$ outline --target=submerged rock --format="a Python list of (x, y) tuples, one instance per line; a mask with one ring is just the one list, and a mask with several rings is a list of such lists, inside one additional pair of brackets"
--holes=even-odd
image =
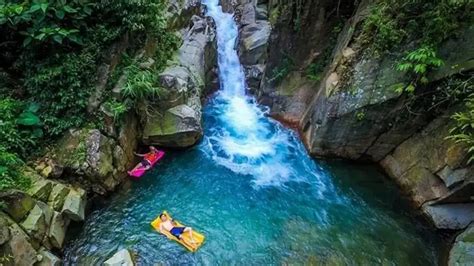
[(132, 257), (130, 253), (127, 249), (122, 249), (113, 255), (111, 258), (104, 262), (104, 265), (109, 266), (133, 266), (134, 264)]
[(46, 249), (42, 248), (39, 252), (41, 259), (37, 264), (37, 266), (60, 266), (62, 262), (60, 258), (59, 258), (55, 255)]

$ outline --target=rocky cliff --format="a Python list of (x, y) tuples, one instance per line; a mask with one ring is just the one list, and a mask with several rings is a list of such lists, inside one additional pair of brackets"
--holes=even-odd
[[(208, 92), (217, 86), (216, 67), (216, 47), (213, 21), (202, 16), (200, 1), (189, 0), (187, 1), (169, 1), (167, 10), (168, 28), (177, 32), (181, 39), (181, 44), (174, 58), (168, 61), (166, 69), (161, 73), (153, 73), (159, 76), (160, 85), (166, 92), (166, 97), (155, 100), (142, 102), (146, 108), (133, 108), (117, 117), (106, 103), (106, 97), (112, 97), (120, 101), (123, 87), (126, 79), (124, 70), (119, 67), (123, 58), (123, 53), (134, 44), (130, 36), (126, 35), (111, 46), (109, 54), (104, 56), (104, 62), (98, 67), (96, 89), (89, 99), (88, 113), (101, 118), (102, 125), (91, 124), (81, 128), (71, 129), (50, 148), (43, 157), (29, 163), (23, 173), (33, 181), (32, 187), (26, 192), (13, 190), (0, 192), (0, 265), (61, 265), (60, 252), (64, 245), (71, 222), (83, 222), (94, 197), (108, 195), (119, 187), (127, 178), (126, 170), (133, 166), (136, 159), (133, 153), (141, 143), (172, 147), (187, 147), (196, 143), (202, 135), (201, 102)], [(139, 67), (143, 69), (153, 69), (153, 40), (149, 38), (142, 49), (138, 49), (136, 60), (141, 62)], [(119, 77), (116, 81), (114, 75)], [(137, 109), (141, 114), (137, 115)]]
[[(241, 25), (240, 55), (245, 68), (258, 66), (261, 71), (251, 71), (247, 78), (251, 92), (257, 95), (261, 103), (269, 106), (272, 115), (299, 128), (309, 152), (314, 156), (335, 157), (379, 163), (413, 201), (414, 205), (430, 219), (435, 227), (442, 229), (464, 229), (474, 221), (474, 167), (468, 163), (467, 148), (446, 138), (454, 125), (450, 117), (465, 107), (462, 103), (448, 104), (432, 104), (431, 100), (442, 97), (444, 92), (456, 89), (453, 80), (469, 80), (472, 75), (474, 52), (472, 45), (474, 34), (472, 27), (465, 28), (463, 33), (443, 42), (438, 48), (438, 54), (445, 64), (428, 75), (427, 93), (430, 97), (413, 97), (396, 89), (410, 78), (404, 73), (396, 70), (395, 66), (409, 46), (390, 53), (375, 55), (367, 50), (360, 37), (362, 26), (370, 10), (373, 1), (250, 1), (223, 1), (225, 8), (236, 13)], [(272, 29), (267, 42), (261, 45), (264, 52), (257, 50), (256, 61), (248, 62), (247, 56), (252, 55), (245, 48), (245, 40), (258, 39), (259, 31), (254, 26), (254, 38), (250, 38), (244, 27), (261, 19), (269, 20)], [(466, 256), (460, 254), (464, 248), (472, 250), (472, 244), (452, 252), (457, 258)], [(455, 243), (465, 243), (459, 240)]]

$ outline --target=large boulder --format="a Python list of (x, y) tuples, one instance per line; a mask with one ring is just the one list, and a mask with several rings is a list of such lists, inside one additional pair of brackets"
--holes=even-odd
[(4, 244), (0, 246), (0, 254), (5, 258), (11, 258), (11, 265), (34, 265), (37, 261), (38, 257), (35, 248), (31, 245), (31, 240), (28, 236), (16, 223), (12, 222), (9, 226), (10, 235), (10, 239)]
[(7, 242), (10, 238), (10, 234), (9, 223), (7, 218), (6, 215), (0, 212), (0, 246)]
[(74, 221), (83, 221), (85, 218), (85, 210), (87, 198), (86, 197), (86, 193), (83, 189), (79, 188), (71, 188), (64, 201), (61, 212), (69, 218)]
[(269, 39), (271, 31), (271, 26), (269, 22), (264, 20), (260, 20), (253, 23), (249, 24), (245, 26), (241, 29), (240, 36), (240, 47), (239, 51), (240, 53), (241, 63), (245, 65), (255, 65), (261, 63), (265, 63), (266, 55), (268, 44)]
[(156, 111), (152, 113), (143, 113), (142, 121), (144, 121), (143, 130), (143, 142), (146, 144), (153, 144), (171, 147), (188, 147), (196, 143), (202, 137), (201, 98), (204, 93), (205, 86), (209, 81), (209, 75), (216, 64), (216, 43), (213, 25), (209, 20), (194, 15), (191, 20), (192, 24), (191, 28), (185, 33), (183, 43), (178, 51), (177, 59), (160, 74), (160, 84), (167, 92), (164, 98), (154, 102), (148, 102)]
[(42, 242), (47, 232), (52, 217), (53, 211), (50, 207), (45, 204), (41, 202), (37, 202), (35, 206), (30, 212), (26, 219), (20, 225), (28, 235), (39, 242)]
[(52, 181), (45, 179), (41, 179), (34, 181), (31, 187), (27, 192), (29, 194), (35, 198), (42, 201), (47, 202), (52, 191), (54, 183)]
[(48, 205), (49, 205), (57, 211), (61, 211), (65, 201), (67, 195), (69, 194), (70, 188), (65, 185), (61, 183), (55, 183), (51, 191), (48, 201)]
[(59, 258), (48, 250), (44, 248), (41, 248), (39, 252), (41, 259), (36, 265), (39, 266), (60, 266), (62, 262), (60, 258)]
[(457, 230), (466, 228), (470, 223), (474, 221), (474, 203), (454, 203), (456, 204), (428, 205), (423, 206), (423, 210), (429, 217), (433, 222), (436, 227), (440, 229), (446, 229)]
[(58, 248), (62, 248), (63, 246), (64, 241), (68, 225), (69, 225), (70, 220), (62, 214), (58, 212), (54, 212), (51, 222), (48, 234), (49, 242), (52, 246)]
[(16, 222), (20, 222), (24, 220), (31, 210), (35, 205), (35, 201), (32, 197), (25, 193), (21, 191), (15, 190), (4, 191), (0, 192), (0, 199), (5, 205), (4, 211), (9, 214), (12, 219)]
[(156, 120), (152, 125), (151, 122), (144, 132), (144, 136), (147, 140), (149, 142), (163, 146), (182, 147), (186, 147), (191, 146), (197, 142), (202, 135), (201, 118), (201, 112), (197, 110), (197, 108), (194, 109), (187, 105), (184, 104), (176, 106), (165, 111), (164, 116)]
[(122, 249), (113, 255), (111, 258), (104, 262), (104, 265), (109, 266), (133, 266), (134, 264), (132, 257), (130, 253), (127, 249)]
[(472, 265), (474, 262), (474, 224), (467, 229), (459, 235), (456, 238), (452, 248), (451, 249), (449, 255), (448, 265), (451, 266)]

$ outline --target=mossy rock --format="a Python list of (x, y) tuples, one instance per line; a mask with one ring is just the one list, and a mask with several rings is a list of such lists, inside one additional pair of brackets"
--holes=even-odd
[(21, 191), (15, 190), (10, 190), (8, 191), (0, 192), (0, 201), (3, 201), (5, 203), (5, 207), (4, 211), (9, 214), (12, 219), (16, 222), (20, 222), (25, 219), (29, 212), (35, 205), (35, 200), (29, 195)]

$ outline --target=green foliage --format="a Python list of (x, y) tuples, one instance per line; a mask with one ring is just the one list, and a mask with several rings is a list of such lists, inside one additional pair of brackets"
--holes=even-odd
[(401, 86), (396, 89), (400, 93), (404, 91), (410, 93), (414, 92), (418, 84), (426, 84), (429, 82), (426, 74), (431, 70), (439, 67), (443, 65), (443, 61), (437, 57), (435, 50), (429, 46), (423, 46), (408, 53), (397, 66), (397, 70), (400, 71), (405, 72), (410, 75), (412, 79), (410, 83), (405, 86)]
[(456, 123), (455, 127), (451, 129), (450, 133), (451, 135), (447, 138), (453, 140), (457, 143), (460, 143), (466, 146), (470, 155), (468, 163), (474, 162), (474, 92), (466, 100), (465, 106), (467, 111), (455, 113), (452, 117)]
[(7, 152), (4, 148), (0, 146), (0, 190), (8, 189), (13, 188), (25, 190), (31, 185), (31, 180), (27, 177), (23, 175), (21, 170), (23, 163), (15, 154)]
[(87, 105), (87, 100), (95, 84), (96, 68), (96, 59), (94, 54), (84, 51), (83, 53), (77, 54), (70, 53), (53, 57), (45, 60), (40, 64), (35, 65), (28, 68), (25, 73), (25, 86), (28, 91), (34, 100), (44, 106), (40, 116), (44, 122), (46, 130), (50, 136), (57, 136), (65, 130), (71, 127), (79, 126), (86, 120), (85, 115), (85, 109)]
[(364, 20), (362, 39), (364, 43), (373, 46), (377, 52), (381, 52), (386, 51), (405, 43), (408, 41), (415, 39), (422, 43), (436, 46), (442, 41), (456, 33), (462, 26), (471, 24), (473, 20), (473, 13), (472, 11), (474, 4), (473, 0), (409, 0), (405, 1), (397, 0), (378, 0), (372, 7), (369, 16)]
[(125, 96), (135, 100), (147, 98), (157, 98), (159, 99), (166, 96), (166, 91), (158, 85), (158, 76), (149, 69), (142, 69), (138, 66), (135, 63), (126, 68), (125, 72), (127, 76), (127, 81), (121, 92)]
[(111, 113), (115, 120), (117, 120), (125, 113), (130, 109), (130, 107), (128, 103), (128, 101), (120, 102), (115, 99), (110, 99), (112, 100), (109, 100), (104, 103), (104, 107), (105, 107), (107, 111)]
[(356, 112), (355, 116), (356, 115), (357, 122), (358, 121), (362, 121), (364, 120), (366, 115), (364, 111), (360, 111)]
[(272, 76), (271, 81), (273, 81), (277, 83), (281, 82), (294, 68), (295, 66), (293, 59), (291, 58), (286, 54), (285, 54), (283, 59), (280, 63), (279, 66), (275, 67), (272, 72)]
[(20, 154), (25, 156), (28, 155), (28, 151), (36, 145), (38, 139), (43, 137), (42, 124), (36, 113), (39, 111), (39, 105), (34, 103), (29, 105), (11, 98), (0, 99), (0, 112), (2, 115), (0, 118), (0, 148), (10, 151), (15, 151)]
[(32, 1), (26, 1), (19, 3), (12, 1), (0, 2), (0, 25), (4, 25), (24, 36), (23, 42), (23, 46), (28, 46), (36, 42), (55, 42), (61, 45), (64, 40), (78, 44), (82, 44), (82, 38), (79, 30), (86, 25), (84, 19), (92, 14), (94, 2), (77, 0), (67, 1), (58, 1), (34, 0)]
[(335, 26), (330, 33), (329, 38), (328, 44), (322, 52), (320, 57), (314, 62), (310, 64), (306, 71), (307, 78), (311, 80), (318, 81), (322, 78), (323, 73), (327, 65), (330, 63), (334, 46), (336, 45), (338, 36), (342, 29), (343, 24), (341, 22)]

